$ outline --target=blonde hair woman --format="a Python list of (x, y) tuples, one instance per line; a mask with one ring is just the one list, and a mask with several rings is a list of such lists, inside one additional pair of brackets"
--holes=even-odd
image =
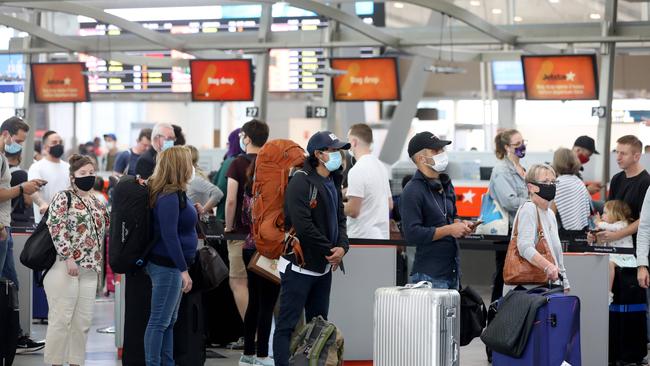
[(191, 153), (193, 169), (193, 174), (188, 189), (188, 195), (196, 205), (197, 210), (200, 215), (209, 214), (207, 215), (212, 215), (214, 209), (218, 204), (225, 194), (215, 185), (210, 182), (206, 174), (198, 165), (199, 155), (198, 149), (193, 146), (187, 146)]
[(105, 206), (90, 192), (95, 182), (95, 162), (88, 157), (75, 154), (69, 158), (71, 188), (56, 194), (49, 208), (47, 223), (57, 254), (57, 260), (44, 279), (44, 286), (49, 305), (49, 324), (47, 329), (44, 362), (48, 364), (59, 365), (66, 363), (73, 365), (84, 365), (87, 337), (92, 321), (98, 275), (102, 270), (102, 244), (109, 225), (109, 217)]
[[(517, 213), (517, 229), (518, 233), (517, 244), (519, 254), (533, 265), (543, 270), (549, 281), (558, 281), (560, 274), (563, 278), (564, 289), (567, 293), (570, 287), (563, 261), (563, 253), (558, 231), (558, 227), (555, 215), (550, 208), (551, 204), (555, 197), (556, 189), (556, 175), (554, 170), (551, 166), (544, 164), (534, 164), (528, 171), (525, 179), (529, 194), (529, 200), (520, 207)], [(536, 250), (538, 217), (545, 237), (556, 264), (551, 263)]]
[(174, 364), (173, 349), (173, 331), (182, 294), (191, 291), (192, 281), (188, 273), (188, 268), (194, 260), (198, 241), (196, 232), (197, 214), (192, 202), (186, 195), (188, 184), (192, 177), (192, 165), (190, 151), (185, 147), (175, 146), (158, 154), (156, 167), (153, 174), (149, 180), (150, 200), (153, 210), (153, 223), (154, 235), (157, 239), (150, 254), (146, 268), (152, 282), (151, 312), (144, 339), (146, 365), (151, 366)]

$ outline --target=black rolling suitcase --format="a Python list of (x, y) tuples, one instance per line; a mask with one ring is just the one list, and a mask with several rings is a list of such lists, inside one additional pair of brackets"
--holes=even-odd
[(123, 366), (145, 366), (144, 337), (150, 314), (152, 285), (149, 276), (142, 270), (126, 275), (125, 304), (124, 340), (122, 362)]
[(16, 351), (19, 335), (19, 313), (18, 300), (16, 288), (13, 282), (5, 278), (0, 278), (0, 366), (12, 366)]
[[(217, 288), (203, 293), (203, 305), (206, 310), (207, 337), (210, 344), (220, 345), (224, 346), (237, 341), (244, 335), (243, 322), (239, 313), (228, 281), (224, 280)], [(206, 243), (215, 248), (228, 267), (229, 265), (226, 241), (210, 240)]]
[(204, 365), (206, 359), (205, 336), (205, 326), (201, 291), (194, 291), (183, 295), (179, 309), (177, 320), (174, 327), (174, 358), (177, 366), (200, 366)]
[(641, 363), (647, 354), (646, 291), (638, 285), (636, 268), (617, 268), (614, 279), (613, 292), (614, 296), (613, 302), (610, 306), (609, 319), (609, 361), (614, 363), (618, 362), (625, 363)]

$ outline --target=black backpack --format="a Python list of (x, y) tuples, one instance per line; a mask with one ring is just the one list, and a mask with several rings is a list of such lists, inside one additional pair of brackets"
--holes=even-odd
[(120, 178), (113, 190), (113, 200), (111, 214), (111, 224), (109, 242), (109, 263), (113, 273), (132, 273), (145, 266), (145, 260), (154, 243), (151, 225), (152, 220), (149, 202), (149, 191), (146, 185), (133, 176), (126, 175)]
[(482, 332), (486, 325), (488, 313), (487, 312), (486, 307), (480, 295), (474, 290), (470, 286), (462, 288), (460, 292), (461, 300), (460, 327), (460, 346), (467, 346), (476, 337), (481, 336)]
[[(158, 240), (158, 235), (153, 233), (153, 220), (152, 211), (150, 207), (149, 190), (146, 184), (134, 176), (124, 175), (113, 188), (113, 200), (111, 214), (111, 225), (109, 241), (109, 263), (113, 272), (119, 274), (135, 272), (144, 267), (147, 258), (152, 248)], [(179, 208), (184, 209), (187, 204), (187, 195), (183, 192), (177, 192), (179, 199)]]

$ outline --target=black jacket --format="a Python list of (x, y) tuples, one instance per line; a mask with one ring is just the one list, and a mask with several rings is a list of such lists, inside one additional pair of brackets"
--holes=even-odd
[[(331, 249), (335, 247), (342, 247), (346, 253), (350, 249), (346, 230), (346, 220), (340, 187), (342, 179), (340, 171), (333, 172), (331, 176), (334, 181), (339, 198), (338, 213), (338, 239), (336, 243), (331, 243), (327, 237), (328, 229), (328, 219), (327, 206), (323, 201), (329, 198), (328, 192), (316, 170), (306, 162), (303, 170), (295, 173), (289, 182), (285, 195), (285, 225), (287, 230), (291, 227), (295, 228), (297, 236), (300, 241), (304, 257), (304, 269), (321, 273), (325, 271), (328, 262), (325, 257), (331, 255)], [(317, 188), (316, 207), (310, 208), (310, 187)], [(286, 256), (293, 264), (297, 264), (294, 255)]]
[(152, 175), (156, 165), (157, 151), (152, 147), (151, 147), (143, 153), (137, 161), (136, 166), (136, 175), (138, 175), (143, 179), (148, 179)]

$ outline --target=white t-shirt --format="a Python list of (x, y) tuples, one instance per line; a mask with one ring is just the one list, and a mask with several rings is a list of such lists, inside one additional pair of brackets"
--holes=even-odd
[(385, 167), (374, 155), (368, 154), (361, 157), (351, 169), (348, 174), (348, 181), (347, 196), (361, 198), (362, 202), (358, 218), (347, 217), (347, 233), (349, 238), (380, 239), (390, 239), (389, 208), (389, 199), (392, 199), (389, 183), (389, 177)]
[[(39, 194), (42, 199), (49, 204), (56, 193), (64, 190), (70, 187), (69, 170), (69, 163), (62, 161), (54, 163), (44, 158), (34, 163), (29, 169), (28, 174), (28, 180), (39, 179), (47, 180), (47, 184), (40, 189)], [(34, 202), (34, 218), (36, 223), (40, 222), (42, 216), (38, 205)]]

